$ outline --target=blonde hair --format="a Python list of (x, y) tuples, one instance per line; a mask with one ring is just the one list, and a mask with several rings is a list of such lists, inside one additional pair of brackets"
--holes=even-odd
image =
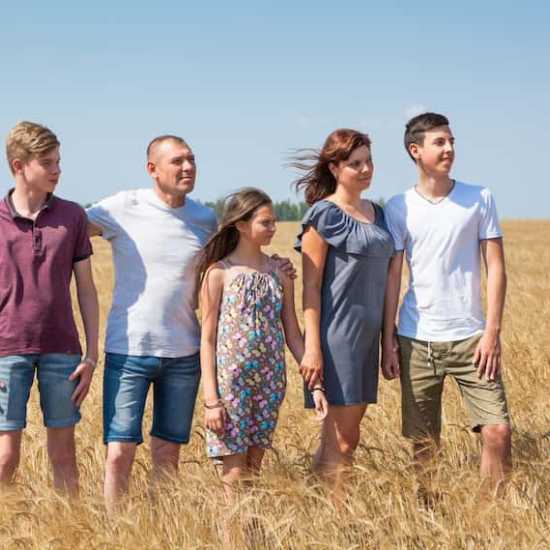
[(58, 138), (50, 129), (42, 125), (36, 123), (25, 121), (21, 121), (10, 132), (6, 140), (6, 155), (10, 170), (14, 173), (12, 164), (13, 160), (18, 159), (25, 163), (35, 158), (41, 157), (60, 145)]

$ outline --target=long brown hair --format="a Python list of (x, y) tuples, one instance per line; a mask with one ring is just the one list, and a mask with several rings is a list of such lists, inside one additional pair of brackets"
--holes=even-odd
[(237, 222), (250, 220), (258, 208), (272, 204), (270, 197), (259, 189), (248, 187), (231, 194), (226, 199), (221, 222), (217, 231), (209, 240), (203, 249), (200, 256), (198, 266), (199, 281), (202, 282), (209, 267), (234, 251), (239, 241), (239, 233), (236, 227)]
[(343, 128), (335, 130), (327, 137), (323, 146), (320, 151), (315, 149), (305, 149), (299, 150), (297, 155), (293, 157), (289, 165), (306, 173), (292, 182), (297, 191), (304, 190), (306, 202), (310, 205), (335, 192), (337, 183), (328, 165), (332, 163), (337, 164), (342, 161), (348, 159), (353, 151), (362, 146), (367, 146), (370, 151), (371, 143), (369, 136), (356, 130)]

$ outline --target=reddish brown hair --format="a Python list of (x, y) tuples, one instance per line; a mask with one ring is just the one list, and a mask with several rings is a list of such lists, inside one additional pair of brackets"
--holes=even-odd
[(320, 151), (313, 149), (306, 149), (299, 151), (289, 164), (293, 167), (306, 173), (297, 179), (293, 183), (297, 191), (304, 191), (306, 202), (310, 205), (333, 193), (336, 189), (337, 182), (329, 168), (330, 163), (336, 164), (348, 159), (354, 150), (362, 146), (371, 147), (371, 141), (368, 135), (352, 129), (337, 129), (329, 135)]

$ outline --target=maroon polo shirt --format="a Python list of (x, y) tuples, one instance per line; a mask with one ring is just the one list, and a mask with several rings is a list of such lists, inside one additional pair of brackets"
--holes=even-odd
[(65, 353), (78, 354), (82, 353), (72, 311), (70, 284), (74, 263), (87, 258), (93, 253), (87, 231), (87, 219), (84, 211), (78, 204), (50, 195), (34, 221), (23, 217), (16, 212), (10, 197), (11, 191), (0, 203), (0, 356), (20, 354)]

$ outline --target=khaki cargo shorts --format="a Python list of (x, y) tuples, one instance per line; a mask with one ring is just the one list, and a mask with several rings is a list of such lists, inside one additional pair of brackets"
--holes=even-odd
[(485, 377), (479, 378), (473, 360), (475, 349), (482, 335), (476, 335), (465, 340), (446, 342), (427, 342), (399, 336), (402, 398), (402, 430), (405, 437), (419, 440), (429, 438), (439, 440), (441, 429), (441, 398), (445, 377), (450, 374), (456, 381), (468, 410), (472, 429), (478, 433), (483, 425), (510, 424), (504, 386), (500, 376), (494, 381), (488, 381)]

